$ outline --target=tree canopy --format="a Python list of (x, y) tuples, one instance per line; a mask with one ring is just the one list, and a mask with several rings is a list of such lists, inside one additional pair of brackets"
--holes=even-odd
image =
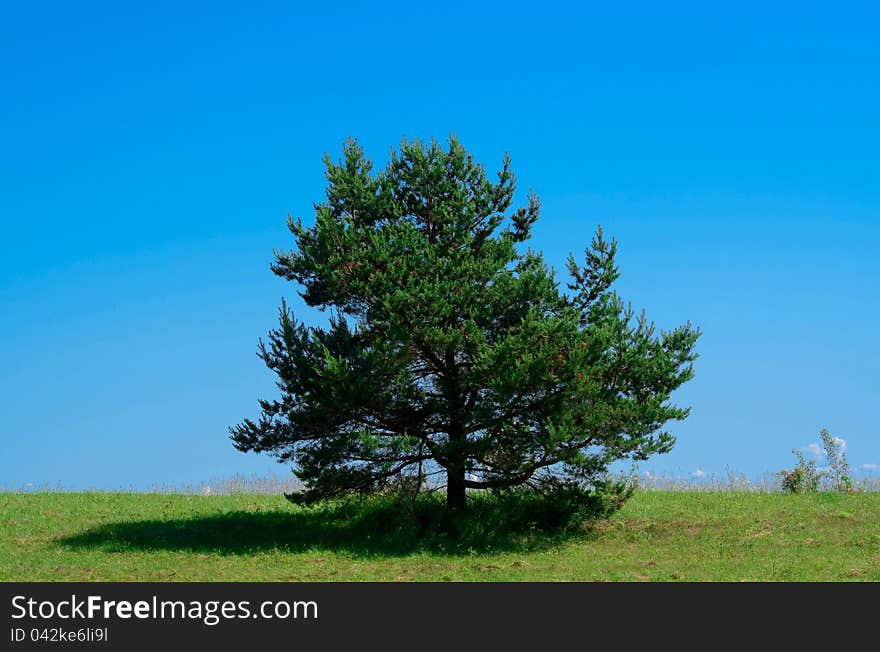
[(675, 438), (665, 427), (668, 421), (684, 419), (690, 410), (671, 403), (671, 393), (692, 377), (698, 331), (689, 324), (659, 333), (643, 314), (638, 315), (611, 289), (619, 274), (615, 261), (617, 243), (598, 228), (581, 261), (569, 255), (565, 289), (539, 253), (525, 248), (540, 212), (540, 200), (531, 192), (524, 205), (511, 210), (517, 183), (507, 156), (494, 181), (453, 136), (445, 143), (404, 140), (383, 169), (376, 171), (357, 141), (348, 141), (338, 162), (325, 155), (327, 190), (310, 227), (298, 219), (287, 219), (296, 244), (292, 251), (276, 251), (272, 271), (296, 283), (306, 304), (329, 310), (326, 328), (299, 322), (282, 301), (279, 324), (259, 346), (259, 356), (278, 377), (280, 398), (260, 401), (261, 416), (229, 429), (238, 450), (265, 452), (293, 465), (308, 501), (354, 492), (367, 492), (401, 481), (446, 486), (448, 507), (463, 508), (467, 491), (541, 485), (563, 481), (588, 485), (603, 477), (614, 460), (643, 458), (670, 450)]

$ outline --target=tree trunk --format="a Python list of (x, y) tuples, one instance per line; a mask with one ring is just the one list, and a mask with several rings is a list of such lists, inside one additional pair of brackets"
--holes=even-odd
[(466, 503), (465, 470), (463, 465), (457, 465), (447, 467), (447, 508), (455, 510), (464, 510)]

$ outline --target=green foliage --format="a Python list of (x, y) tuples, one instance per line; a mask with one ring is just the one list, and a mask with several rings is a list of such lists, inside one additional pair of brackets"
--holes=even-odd
[(546, 483), (540, 491), (525, 487), (515, 487), (485, 492), (471, 501), (470, 509), (465, 512), (446, 510), (446, 505), (435, 493), (415, 492), (412, 485), (402, 484), (356, 501), (348, 499), (316, 502), (307, 501), (307, 494), (301, 492), (284, 495), (294, 504), (310, 510), (323, 510), (330, 504), (335, 505), (334, 509), (352, 510), (350, 516), (373, 524), (366, 528), (378, 528), (373, 534), (391, 527), (396, 533), (414, 537), (418, 540), (426, 538), (454, 536), (456, 540), (467, 542), (468, 547), (497, 545), (527, 531), (549, 533), (580, 529), (597, 520), (606, 519), (621, 508), (634, 493), (635, 483), (629, 478), (612, 479), (608, 477), (588, 486), (569, 479), (559, 479)]
[(820, 470), (814, 460), (807, 460), (801, 451), (795, 449), (791, 452), (797, 457), (797, 464), (793, 469), (780, 471), (778, 475), (783, 491), (796, 494), (818, 491), (824, 486), (830, 489), (841, 492), (849, 492), (853, 490), (853, 484), (842, 441), (833, 437), (827, 429), (821, 429), (820, 436), (828, 468)]
[(596, 520), (606, 519), (622, 507), (635, 491), (635, 483), (627, 479), (614, 480), (607, 478), (588, 486), (570, 479), (558, 479), (549, 483), (544, 492), (535, 495), (531, 492), (525, 492), (521, 489), (505, 490), (497, 493), (497, 498), (501, 507), (500, 512), (505, 514), (511, 523), (524, 523), (545, 531), (551, 531), (577, 528)]
[(537, 491), (555, 491), (560, 480), (595, 488), (612, 461), (625, 458), (638, 460), (669, 451), (675, 439), (664, 427), (668, 421), (684, 419), (690, 410), (670, 403), (671, 393), (692, 377), (698, 331), (689, 325), (658, 333), (644, 315), (638, 316), (611, 289), (619, 274), (615, 261), (617, 243), (598, 231), (581, 264), (570, 257), (568, 292), (564, 292), (539, 253), (523, 248), (539, 215), (541, 202), (531, 193), (524, 206), (511, 210), (516, 184), (507, 157), (494, 182), (454, 137), (447, 144), (404, 141), (384, 169), (376, 172), (356, 141), (349, 141), (338, 164), (326, 157), (327, 199), (316, 205), (313, 225), (289, 219), (295, 250), (276, 253), (273, 272), (300, 285), (305, 303), (331, 311), (328, 328), (306, 327), (282, 304), (279, 325), (259, 347), (260, 356), (279, 377), (280, 400), (261, 400), (262, 416), (230, 429), (234, 445), (241, 451), (265, 452), (292, 464), (307, 490), (300, 498), (307, 503), (346, 494), (374, 492), (402, 482), (419, 489), (445, 482), (449, 507), (463, 508), (467, 490), (502, 490), (524, 485)]

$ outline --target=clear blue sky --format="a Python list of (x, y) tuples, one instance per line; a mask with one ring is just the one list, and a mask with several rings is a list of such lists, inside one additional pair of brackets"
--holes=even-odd
[(257, 341), (274, 323), (282, 295), (309, 321), (294, 288), (269, 272), (272, 249), (292, 245), (284, 224), (287, 212), (309, 219), (323, 192), (322, 154), (338, 155), (344, 138), (355, 135), (379, 163), (402, 137), (446, 137), (451, 131), (492, 169), (509, 150), (523, 195), (533, 186), (545, 205), (532, 242), (559, 269), (568, 250), (581, 251), (599, 222), (620, 241), (621, 293), (666, 328), (690, 319), (704, 330), (695, 380), (677, 396), (694, 407), (690, 420), (674, 426), (677, 448), (640, 468), (679, 475), (732, 469), (756, 476), (792, 464), (791, 449), (815, 442), (821, 426), (846, 440), (853, 466), (880, 464), (878, 322), (880, 315), (880, 23), (870, 4), (830, 3), (831, 14), (811, 13), (812, 5), (731, 5), (738, 13), (704, 14), (706, 4), (622, 3), (616, 16), (550, 3), (417, 7), (416, 3), (339, 5), (303, 12), (293, 3), (143, 3), (28, 3), (6, 4), (0, 15), (0, 218), (4, 229), (0, 241), (0, 486), (59, 482), (72, 488), (195, 482), (220, 476), (288, 472), (268, 458), (238, 453), (229, 442), (226, 427), (257, 413), (257, 397), (273, 395), (273, 378), (255, 355)]

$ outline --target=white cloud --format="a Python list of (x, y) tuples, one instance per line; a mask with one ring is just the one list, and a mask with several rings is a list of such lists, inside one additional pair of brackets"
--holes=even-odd
[[(818, 443), (813, 442), (800, 449), (810, 454), (817, 459), (821, 459), (827, 457), (824, 447)], [(847, 443), (845, 439), (839, 437), (835, 437), (831, 440), (838, 446), (840, 452), (845, 452), (847, 449)]]
[(706, 473), (701, 469), (697, 469), (690, 475), (695, 478), (701, 478), (705, 477)]
[(873, 463), (864, 463), (866, 464), (862, 464), (860, 468), (867, 470), (871, 470), (872, 471), (880, 469), (880, 465)]

